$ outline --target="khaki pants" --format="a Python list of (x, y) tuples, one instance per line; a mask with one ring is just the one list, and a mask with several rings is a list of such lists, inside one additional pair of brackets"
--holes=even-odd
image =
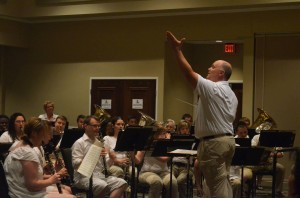
[(231, 136), (223, 136), (212, 139), (201, 141), (198, 147), (198, 157), (200, 168), (206, 181), (206, 183), (210, 192), (211, 197), (216, 198), (229, 198), (233, 197), (231, 185), (229, 179), (229, 171), (232, 159), (234, 154), (235, 148), (235, 139)]
[[(161, 194), (163, 186), (166, 188), (166, 197), (170, 197), (170, 173), (168, 172), (163, 172), (159, 174), (151, 172), (142, 172), (144, 173), (140, 173), (139, 180), (140, 183), (145, 183), (149, 184), (150, 187), (148, 195), (148, 198), (159, 198)], [(178, 188), (177, 181), (174, 175), (172, 175), (172, 198), (178, 198)]]

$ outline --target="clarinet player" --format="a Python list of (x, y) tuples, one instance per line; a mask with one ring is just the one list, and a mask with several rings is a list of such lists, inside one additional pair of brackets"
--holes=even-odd
[(43, 173), (42, 160), (36, 153), (32, 147), (40, 147), (46, 135), (50, 129), (47, 121), (44, 121), (36, 117), (32, 117), (25, 126), (24, 131), (24, 135), (21, 139), (11, 151), (7, 157), (4, 164), (5, 175), (8, 183), (9, 189), (9, 197), (14, 198), (75, 198), (75, 196), (70, 194), (59, 194), (55, 185), (60, 182), (60, 175), (56, 173), (45, 180), (43, 177)]
[[(87, 116), (84, 122), (84, 128), (85, 132), (84, 135), (75, 142), (72, 147), (72, 161), (74, 168), (74, 186), (85, 189), (89, 189), (89, 181), (91, 179), (77, 172), (77, 170), (92, 144), (96, 141), (99, 141), (95, 138), (99, 135), (100, 122), (97, 116)], [(104, 165), (102, 156), (104, 156), (107, 154), (106, 149), (103, 149), (92, 175), (93, 175), (92, 179), (93, 184), (92, 188), (94, 197), (99, 198), (105, 197), (106, 193), (108, 193), (110, 198), (119, 198), (123, 197), (124, 192), (128, 186), (125, 180), (123, 179), (112, 176), (105, 177), (103, 173), (104, 169)]]

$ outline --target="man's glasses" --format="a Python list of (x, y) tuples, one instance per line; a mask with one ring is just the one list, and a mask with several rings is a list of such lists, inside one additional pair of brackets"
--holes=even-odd
[(93, 127), (96, 128), (100, 128), (100, 125), (96, 124), (88, 124), (88, 125)]

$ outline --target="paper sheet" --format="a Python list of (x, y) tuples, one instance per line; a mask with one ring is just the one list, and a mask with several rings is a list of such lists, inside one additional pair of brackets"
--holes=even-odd
[(95, 145), (92, 145), (87, 153), (84, 158), (78, 170), (78, 172), (87, 177), (91, 177), (92, 174), (96, 165), (99, 160), (100, 154), (103, 148)]
[(178, 149), (174, 150), (168, 153), (179, 154), (193, 155), (197, 155), (197, 151), (195, 150), (191, 150), (181, 149)]

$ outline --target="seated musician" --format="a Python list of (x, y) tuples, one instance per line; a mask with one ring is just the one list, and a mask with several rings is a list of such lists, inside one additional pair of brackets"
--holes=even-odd
[[(285, 167), (281, 164), (277, 162), (276, 165), (276, 171), (275, 192), (276, 196), (283, 196), (282, 191), (283, 183), (285, 175)], [(261, 166), (255, 167), (251, 170), (255, 171), (258, 171), (263, 170), (272, 171), (273, 169), (273, 160), (274, 152), (272, 152), (268, 161), (269, 162)], [(259, 142), (260, 134), (253, 136), (251, 143), (252, 146), (258, 146), (259, 144)], [(262, 177), (258, 177), (257, 186), (258, 184), (259, 189), (262, 189), (261, 185)], [(283, 153), (281, 152), (277, 152), (277, 158), (281, 158), (283, 157)], [(276, 149), (275, 147), (274, 149)]]
[(45, 180), (43, 177), (43, 173), (42, 160), (36, 153), (32, 147), (39, 147), (41, 146), (45, 136), (49, 131), (49, 126), (46, 121), (43, 121), (38, 118), (34, 117), (29, 120), (28, 125), (25, 125), (24, 132), (25, 135), (21, 139), (11, 151), (7, 157), (4, 164), (4, 168), (9, 188), (9, 196), (12, 198), (18, 197), (19, 198), (57, 198), (62, 197), (67, 198), (76, 197), (70, 194), (59, 194), (57, 188), (53, 185), (59, 183), (61, 178), (60, 175), (56, 173)]
[[(72, 163), (74, 167), (74, 186), (85, 189), (89, 189), (89, 183), (90, 179), (76, 171), (79, 167), (92, 144), (96, 141), (99, 141), (95, 138), (99, 135), (100, 122), (98, 117), (94, 116), (87, 116), (84, 122), (84, 128), (85, 132), (83, 136), (74, 143), (72, 147)], [(106, 193), (109, 193), (111, 198), (118, 197), (122, 197), (125, 190), (128, 186), (125, 180), (114, 176), (110, 176), (106, 177), (103, 173), (106, 169), (103, 157), (107, 155), (106, 149), (103, 149), (99, 157), (99, 159), (93, 172), (92, 177), (93, 186), (92, 187), (93, 193), (95, 197), (102, 197), (104, 198)]]
[[(173, 173), (174, 175), (177, 179), (179, 195), (180, 198), (184, 198), (188, 196), (186, 196), (187, 188), (187, 177), (188, 171), (187, 169), (189, 161), (188, 160), (186, 157), (174, 157), (173, 160)], [(183, 120), (179, 122), (177, 126), (177, 134), (185, 135), (189, 135), (190, 134), (189, 131), (190, 127), (188, 123), (184, 120)], [(191, 170), (189, 173), (189, 178), (192, 178), (193, 174)]]
[[(139, 178), (140, 183), (147, 183), (150, 187), (148, 195), (148, 198), (156, 198), (160, 197), (162, 191), (163, 185), (165, 188), (167, 193), (166, 197), (170, 197), (170, 172), (167, 163), (169, 161), (169, 157), (164, 156), (160, 157), (151, 157), (145, 156), (145, 151), (138, 151), (135, 157), (136, 164), (140, 164), (143, 163), (140, 173)], [(166, 139), (166, 129), (161, 125), (159, 125), (153, 139)], [(178, 187), (176, 178), (173, 175), (172, 180), (172, 198), (178, 198)]]
[(18, 113), (18, 112), (11, 115), (8, 124), (8, 130), (3, 133), (0, 138), (0, 142), (3, 143), (12, 143), (20, 141), (21, 138), (24, 134), (23, 129), (24, 131), (24, 126), (26, 121), (25, 117), (22, 113)]
[(121, 178), (125, 178), (125, 168), (130, 170), (131, 168), (127, 167), (130, 165), (130, 161), (126, 154), (126, 152), (115, 152), (113, 149), (115, 148), (119, 132), (124, 129), (124, 122), (121, 117), (115, 117), (111, 119), (112, 124), (112, 128), (111, 132), (104, 137), (104, 146), (109, 149), (109, 160), (107, 160), (109, 168), (109, 173), (114, 176)]
[[(56, 151), (53, 150), (55, 150), (54, 145), (50, 145), (49, 143), (52, 135), (51, 124), (49, 121), (46, 121), (48, 125), (49, 129), (46, 134), (43, 141), (43, 146), (35, 147), (33, 148), (36, 153), (41, 161), (42, 162), (43, 172), (43, 178), (46, 179), (50, 177), (51, 177), (53, 170), (63, 178), (67, 178), (69, 176), (67, 170), (64, 166), (65, 165), (61, 165), (55, 157), (49, 157), (51, 156), (49, 155)], [(61, 185), (62, 191), (67, 193), (70, 194), (72, 193), (71, 189), (69, 186)], [(49, 158), (47, 160), (52, 160), (47, 162), (46, 162), (45, 158)], [(44, 147), (46, 148), (46, 152), (45, 153)]]
[[(233, 191), (233, 194), (234, 198), (240, 198), (241, 196), (241, 168), (238, 166), (231, 166), (230, 169), (230, 183), (232, 187)], [(244, 168), (243, 173), (243, 197), (248, 197), (249, 189), (250, 182), (253, 176), (252, 174), (252, 170), (249, 168)], [(238, 124), (238, 125), (235, 130), (235, 138), (249, 138), (247, 124), (244, 124), (246, 123), (240, 121)], [(239, 145), (235, 144), (237, 145), (235, 146), (241, 146)]]

